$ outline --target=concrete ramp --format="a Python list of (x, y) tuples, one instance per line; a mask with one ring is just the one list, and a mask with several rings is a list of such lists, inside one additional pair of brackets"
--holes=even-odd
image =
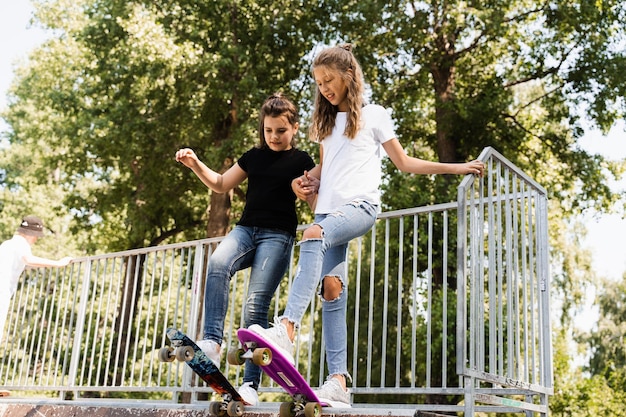
[[(0, 404), (0, 417), (184, 417), (207, 417), (211, 416), (208, 410), (188, 409), (155, 408), (135, 407), (103, 407), (64, 405), (43, 404)], [(244, 416), (251, 417), (270, 417), (271, 413), (255, 413), (246, 412)]]
[[(110, 404), (105, 405), (56, 403), (44, 400), (29, 400), (22, 398), (17, 399), (5, 398), (0, 401), (0, 417), (214, 417), (209, 413), (208, 408), (202, 405), (178, 404), (152, 404), (139, 401), (126, 404), (119, 404), (114, 406)], [(324, 408), (322, 416), (331, 417), (342, 417), (355, 416), (378, 417), (403, 416), (410, 417), (450, 417), (446, 415), (420, 410), (418, 410), (408, 405), (406, 408), (381, 409), (377, 408)], [(258, 406), (246, 409), (243, 417), (277, 417), (280, 403), (263, 403)]]

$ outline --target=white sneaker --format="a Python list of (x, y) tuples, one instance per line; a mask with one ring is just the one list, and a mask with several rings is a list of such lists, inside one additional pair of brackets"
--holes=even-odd
[(294, 344), (289, 337), (285, 325), (281, 323), (279, 319), (275, 317), (275, 322), (273, 327), (266, 329), (256, 323), (252, 325), (247, 329), (259, 335), (280, 352), (292, 365), (296, 364), (293, 356), (294, 348)]
[(214, 341), (204, 339), (206, 340), (201, 340), (196, 342), (197, 345), (214, 364), (219, 368), (220, 364), (221, 352), (221, 345)]
[(258, 393), (252, 386), (252, 382), (246, 382), (239, 387), (238, 392), (245, 402), (252, 406), (258, 405)]
[(344, 390), (339, 382), (336, 378), (328, 378), (322, 386), (314, 392), (320, 401), (326, 402), (333, 407), (344, 408), (351, 407), (350, 402), (350, 393)]

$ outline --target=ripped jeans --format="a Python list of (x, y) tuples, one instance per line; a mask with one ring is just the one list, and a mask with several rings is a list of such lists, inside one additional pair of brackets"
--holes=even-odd
[[(210, 257), (205, 284), (204, 317), (203, 338), (222, 344), (225, 317), (228, 308), (230, 279), (237, 271), (251, 267), (243, 316), (245, 327), (255, 324), (268, 328), (268, 313), (271, 300), (289, 265), (291, 252), (295, 238), (289, 232), (273, 229), (236, 225), (221, 242)], [(245, 361), (244, 382), (252, 382), (255, 390), (258, 386), (262, 370), (250, 361)]]
[(322, 239), (304, 239), (300, 244), (300, 259), (284, 313), (280, 318), (286, 318), (298, 327), (323, 277), (336, 277), (341, 280), (343, 288), (337, 299), (326, 300), (322, 297), (322, 323), (329, 375), (348, 375), (347, 364), (347, 328), (346, 319), (347, 297), (347, 273), (346, 260), (348, 244), (351, 240), (367, 233), (374, 224), (377, 216), (377, 206), (362, 200), (357, 200), (343, 206), (328, 214), (316, 214), (314, 223), (322, 228)]

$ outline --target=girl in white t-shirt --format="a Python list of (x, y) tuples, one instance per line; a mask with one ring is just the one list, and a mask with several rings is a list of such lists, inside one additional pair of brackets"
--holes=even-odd
[[(312, 124), (310, 131), (312, 139), (320, 143), (320, 164), (292, 183), (297, 196), (315, 206), (315, 223), (305, 230), (300, 245), (300, 259), (285, 311), (271, 330), (256, 326), (249, 327), (273, 343), (292, 359), (294, 335), (321, 280), (321, 288), (323, 328), (329, 377), (316, 393), (318, 397), (334, 406), (350, 406), (350, 397), (346, 387), (346, 380), (349, 376), (347, 365), (347, 332), (346, 317), (347, 295), (346, 259), (348, 242), (368, 232), (375, 222), (380, 205), (381, 159), (381, 146), (397, 168), (402, 171), (417, 174), (483, 174), (484, 165), (480, 160), (464, 163), (438, 163), (407, 156), (396, 137), (391, 118), (383, 107), (363, 102), (364, 82), (361, 67), (352, 53), (350, 44), (325, 49), (314, 60), (312, 70), (317, 87)], [(319, 192), (314, 192), (319, 178)]]

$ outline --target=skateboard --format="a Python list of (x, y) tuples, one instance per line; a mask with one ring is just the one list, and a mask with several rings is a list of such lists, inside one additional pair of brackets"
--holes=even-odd
[(10, 391), (6, 390), (0, 390), (0, 397), (4, 397), (12, 395), (10, 393)]
[(279, 417), (291, 417), (303, 415), (307, 417), (321, 417), (322, 407), (330, 406), (318, 398), (305, 379), (291, 363), (279, 351), (272, 349), (273, 345), (269, 343), (258, 334), (246, 329), (238, 329), (237, 336), (243, 348), (229, 351), (227, 358), (232, 365), (242, 365), (246, 360), (250, 360), (260, 367), (292, 397), (292, 401), (282, 403), (279, 410)]
[(222, 396), (222, 401), (213, 401), (209, 403), (209, 411), (212, 415), (220, 417), (230, 416), (231, 417), (239, 417), (243, 415), (244, 405), (248, 405), (233, 386), (217, 367), (191, 339), (182, 332), (175, 328), (168, 328), (166, 333), (168, 338), (171, 342), (171, 346), (162, 347), (159, 351), (159, 359), (163, 362), (171, 362), (175, 360), (183, 361), (215, 391)]

